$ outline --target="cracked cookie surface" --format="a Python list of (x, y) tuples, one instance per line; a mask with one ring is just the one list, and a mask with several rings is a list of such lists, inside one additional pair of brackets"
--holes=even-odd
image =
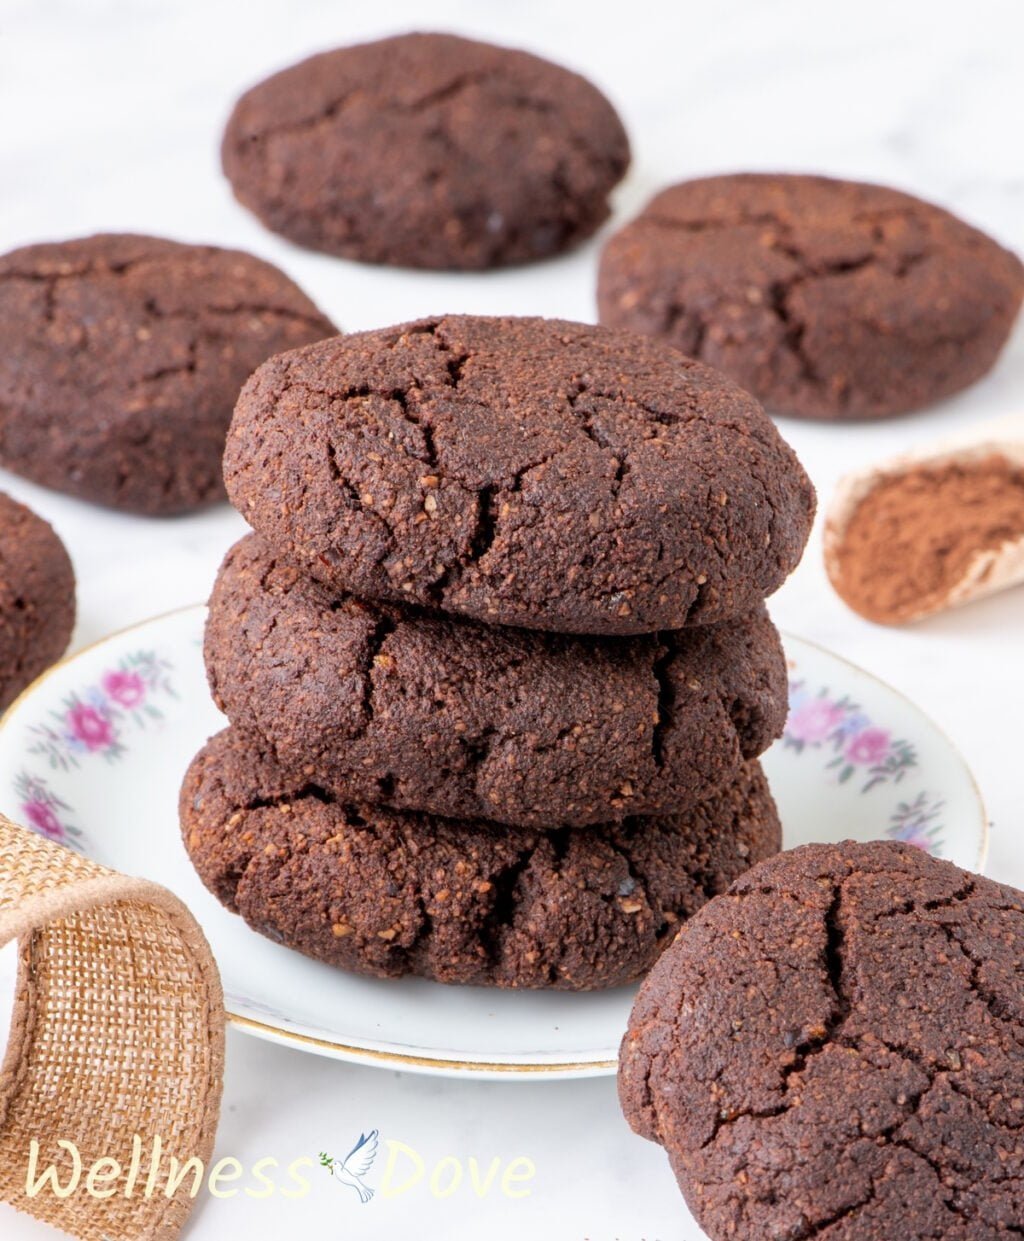
[(620, 1099), (633, 1129), (665, 1147), (688, 1204), (710, 1238), (759, 1241), (766, 1237), (834, 1241), (991, 1241), (1024, 1233), (1024, 990), (1021, 986), (1024, 894), (894, 842), (812, 845), (779, 855), (747, 873), (694, 918), (648, 977), (636, 1002), (620, 1055)]
[(225, 453), (225, 477), (231, 501), (271, 547), (329, 586), (368, 598), (411, 602), (497, 624), (580, 633), (637, 635), (751, 613), (799, 561), (814, 514), (814, 491), (798, 460), (755, 400), (720, 375), (643, 336), (557, 320), (452, 316), (339, 338), (271, 359), (249, 380), (238, 402)]
[(281, 271), (246, 253), (134, 235), (100, 235), (83, 239), (25, 247), (0, 257), (0, 463), (40, 484), (100, 504), (144, 514), (169, 514), (201, 507), (224, 499), (221, 463), (224, 439), (239, 388), (254, 368), (271, 355), (334, 334), (334, 327)]
[(681, 922), (752, 864), (779, 849), (778, 816), (759, 765), (752, 763), (716, 797), (685, 815), (633, 819), (614, 827), (543, 832), (396, 812), (329, 794), (302, 775), (293, 776), (229, 730), (214, 737), (193, 762), (185, 778), (180, 801), (183, 839), (199, 875), (214, 895), (258, 932), (318, 959), (351, 971), (382, 977), (417, 975), (448, 983), (583, 990), (621, 985), (641, 975), (673, 938)]
[(72, 634), (76, 614), (74, 573), (71, 562), (61, 539), (46, 521), (8, 496), (0, 492), (0, 710), (5, 710), (20, 692), (63, 655)]
[(694, 180), (666, 189), (607, 243), (601, 259), (598, 299), (601, 322), (648, 333), (725, 372), (775, 412), (828, 420), (895, 415), (929, 404), (968, 386), (990, 370), (1008, 336), (1024, 295), (1024, 269), (1017, 257), (984, 234), (937, 206), (886, 187), (809, 176), (748, 174)]
[(394, 807), (515, 824), (577, 826), (686, 809), (738, 775), (745, 761), (761, 754), (782, 731), (787, 711), (786, 665), (777, 631), (763, 609), (737, 621), (634, 639), (582, 638), (488, 626), (397, 605), (373, 604), (326, 589), (271, 555), (251, 535), (228, 552), (212, 594), (204, 651), (213, 696), (235, 726), (268, 742), (282, 762), (306, 770), (315, 782)]
[(606, 98), (583, 77), (530, 54), (443, 34), (410, 34), (323, 53), (283, 70), (244, 93), (227, 124), (222, 147), (223, 166), (238, 199), (270, 228), (303, 245), (358, 260), (422, 268), (480, 269), (548, 257), (591, 235), (608, 216), (608, 195), (629, 165), (629, 145), (622, 123)]

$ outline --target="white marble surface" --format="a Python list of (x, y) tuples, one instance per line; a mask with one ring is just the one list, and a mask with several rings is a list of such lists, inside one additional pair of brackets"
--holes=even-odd
[[(448, 28), (530, 47), (589, 73), (619, 105), (634, 141), (635, 163), (616, 200), (616, 223), (628, 217), (657, 186), (687, 175), (744, 168), (819, 170), (887, 181), (942, 202), (1024, 252), (1024, 169), (1019, 130), (1024, 114), (1024, 11), (1016, 0), (975, 0), (970, 6), (925, 0), (869, 0), (841, 7), (810, 0), (720, 0), (718, 4), (483, 2), (345, 4), (323, 0), (175, 0), (0, 0), (0, 248), (99, 230), (130, 229), (241, 246), (279, 263), (345, 328), (369, 327), (436, 311), (542, 313), (592, 319), (596, 242), (563, 260), (495, 276), (444, 276), (369, 269), (300, 252), (267, 233), (234, 203), (217, 165), (218, 132), (236, 92), (263, 74), (320, 47), (409, 28)], [(700, 1235), (683, 1208), (661, 1151), (632, 1136), (618, 1113), (613, 1082), (469, 1084), (348, 1067), (232, 1036), (219, 1151), (252, 1162), (340, 1148), (358, 1129), (373, 1126), (435, 1159), (528, 1155), (538, 1167), (529, 1198), (475, 1197), (468, 1186), (441, 1203), (421, 1189), (362, 1208), (351, 1193), (321, 1175), (308, 1198), (204, 1200), (188, 1229), (194, 1241), (214, 1241), (231, 1229), (260, 1241), (291, 1231), (309, 1237), (559, 1238), (683, 1241)], [(869, 667), (917, 700), (961, 747), (978, 776), (994, 824), (988, 872), (1024, 886), (1024, 803), (1020, 774), (1023, 590), (901, 632), (877, 629), (848, 613), (824, 581), (819, 536), (772, 607), (779, 622)], [(77, 645), (151, 614), (204, 597), (220, 557), (243, 525), (229, 510), (162, 523), (107, 514), (1, 475), (0, 485), (53, 520), (72, 552), (81, 585)], [(977, 387), (927, 413), (881, 425), (847, 427), (784, 424), (825, 498), (843, 470), (1024, 405), (1024, 329), (1020, 327), (995, 372)], [(34, 1241), (53, 1233), (0, 1206), (0, 1235), (12, 1241)]]

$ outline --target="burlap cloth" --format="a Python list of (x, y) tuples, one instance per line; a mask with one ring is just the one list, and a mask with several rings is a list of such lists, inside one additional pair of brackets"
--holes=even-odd
[[(223, 1075), (224, 1015), (222, 990), (211, 952), (195, 920), (177, 898), (155, 884), (119, 875), (0, 817), (0, 945), (19, 939), (20, 962), (11, 1038), (0, 1075), (0, 1199), (86, 1241), (146, 1241), (176, 1237), (193, 1204), (190, 1175), (170, 1201), (166, 1196), (168, 1154), (184, 1160), (197, 1155), (208, 1167), (218, 1118)], [(67, 1184), (73, 1157), (56, 1146), (59, 1138), (77, 1145), (86, 1171), (97, 1158), (112, 1157), (128, 1170), (137, 1133), (147, 1159), (133, 1195), (125, 1197), (123, 1176), (113, 1197), (99, 1198), (86, 1192), (84, 1171), (78, 1191), (61, 1200), (48, 1187), (32, 1198), (25, 1193), (30, 1140), (40, 1142), (39, 1170), (53, 1164)], [(165, 1153), (154, 1195), (143, 1196), (152, 1137), (159, 1135)]]

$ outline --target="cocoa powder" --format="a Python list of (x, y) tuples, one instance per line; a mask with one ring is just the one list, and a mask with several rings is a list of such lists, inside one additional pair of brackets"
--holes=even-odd
[(943, 608), (978, 553), (997, 549), (1011, 541), (1024, 538), (1024, 469), (996, 453), (977, 460), (913, 466), (881, 479), (859, 503), (828, 556), (828, 569), (834, 588), (849, 606), (868, 619), (881, 623), (897, 624)]

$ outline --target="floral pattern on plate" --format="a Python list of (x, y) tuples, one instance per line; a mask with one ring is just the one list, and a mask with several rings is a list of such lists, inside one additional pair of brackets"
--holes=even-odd
[(44, 779), (22, 769), (14, 779), (14, 787), (24, 823), (50, 840), (82, 850), (84, 845), (82, 830), (70, 822), (67, 816), (73, 813), (72, 808), (55, 793)]
[(177, 698), (171, 677), (173, 664), (151, 648), (126, 653), (115, 665), (105, 669), (93, 683), (67, 694), (56, 709), (49, 712), (52, 722), (35, 725), (31, 729), (34, 739), (28, 752), (45, 758), (53, 769), (65, 771), (79, 766), (83, 758), (99, 755), (110, 763), (122, 759), (128, 748), (125, 738), (130, 728), (141, 729), (164, 718), (157, 703), (161, 697)]
[(921, 791), (913, 800), (898, 803), (891, 816), (886, 835), (891, 839), (910, 844), (941, 857), (945, 850), (943, 815), (945, 801), (933, 794)]
[(828, 687), (813, 688), (804, 678), (789, 679), (789, 712), (782, 743), (802, 755), (806, 750), (819, 751), (828, 758), (825, 766), (834, 772), (839, 784), (855, 778), (861, 782), (861, 792), (866, 793), (882, 782), (902, 780), (907, 771), (919, 765), (915, 749), (907, 740), (895, 738), (890, 730), (875, 723), (848, 694), (834, 695)]

